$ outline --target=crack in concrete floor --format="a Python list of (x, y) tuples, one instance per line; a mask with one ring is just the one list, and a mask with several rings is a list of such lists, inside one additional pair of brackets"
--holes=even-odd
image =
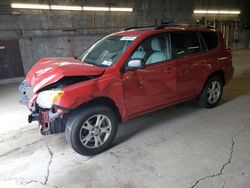
[[(6, 181), (10, 181), (13, 180), (17, 183), (15, 184), (22, 185), (26, 185), (32, 183), (38, 183), (44, 186), (56, 188), (58, 188), (57, 186), (48, 184), (48, 182), (50, 174), (50, 167), (52, 163), (54, 153), (53, 155), (53, 153), (49, 145), (47, 143), (47, 147), (50, 157), (47, 167), (47, 172), (44, 178), (44, 181), (40, 181), (35, 179), (24, 178), (22, 177), (16, 178), (18, 177), (6, 178), (0, 178), (0, 180)], [(10, 152), (5, 153), (4, 156), (5, 156), (13, 152), (17, 151), (17, 149), (14, 150)], [(2, 156), (1, 154), (0, 158)], [(20, 149), (19, 147), (18, 150)]]
[(0, 180), (5, 181), (14, 181), (17, 183), (15, 184), (22, 185), (27, 185), (33, 183), (37, 183), (47, 187), (58, 188), (57, 186), (46, 183), (35, 179), (32, 179), (20, 177), (14, 177), (10, 178), (0, 178)]
[[(247, 128), (250, 121), (250, 120), (249, 118), (241, 130), (231, 138), (232, 141), (230, 154), (229, 157), (229, 158), (226, 163), (224, 163), (222, 167), (221, 167), (219, 172), (211, 175), (205, 176), (197, 180), (190, 188), (194, 188), (195, 187), (201, 182), (207, 179), (212, 178), (219, 176), (221, 176), (223, 173), (223, 169), (224, 171), (225, 167), (231, 163), (234, 151), (235, 142), (234, 138), (238, 136)], [(226, 182), (224, 182), (223, 187), (225, 187)]]
[(204, 177), (197, 180), (194, 185), (191, 186), (191, 188), (193, 188), (197, 186), (200, 182), (205, 180), (211, 178), (222, 175), (224, 168), (231, 163), (234, 150), (234, 148), (235, 142), (233, 138), (232, 139), (231, 150), (229, 158), (226, 163), (224, 163), (222, 167), (218, 173), (207, 176)]
[(50, 157), (50, 159), (48, 163), (47, 170), (47, 175), (46, 173), (44, 184), (48, 184), (47, 183), (49, 179), (50, 172), (50, 168), (53, 158), (53, 153), (51, 149), (47, 143), (47, 145), (48, 150)]

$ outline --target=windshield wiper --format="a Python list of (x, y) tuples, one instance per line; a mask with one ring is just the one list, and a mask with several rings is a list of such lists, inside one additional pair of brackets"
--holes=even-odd
[(85, 60), (82, 62), (89, 64), (100, 67), (109, 67), (107, 65), (99, 64), (91, 62), (85, 61)]

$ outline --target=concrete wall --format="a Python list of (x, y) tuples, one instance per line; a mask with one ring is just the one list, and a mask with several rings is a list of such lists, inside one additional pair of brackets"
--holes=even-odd
[(35, 62), (42, 57), (70, 56), (74, 56), (78, 55), (84, 51), (90, 44), (92, 44), (100, 38), (103, 37), (100, 35), (93, 35), (89, 36), (64, 36), (50, 37), (24, 38), (19, 40), (20, 48), (24, 64), (24, 69), (26, 73), (34, 63)]
[[(161, 20), (170, 21), (193, 21), (197, 19), (193, 14), (193, 9), (242, 9), (241, 17), (236, 17), (232, 19), (239, 19), (241, 23), (249, 21), (249, 14), (247, 10), (249, 3), (247, 0), (187, 0), (180, 1), (168, 0), (104, 0), (65, 0), (61, 1), (51, 0), (31, 0), (15, 1), (15, 2), (59, 4), (94, 6), (106, 6), (129, 7), (133, 7), (134, 12), (102, 12), (70, 11), (40, 10), (15, 10), (21, 14), (11, 14), (10, 1), (0, 1), (0, 39), (18, 38), (20, 45), (22, 58), (25, 72), (41, 57), (50, 56), (70, 56), (77, 55), (102, 36), (112, 32), (118, 31), (124, 28), (132, 26), (142, 26), (159, 24)], [(244, 48), (248, 47), (248, 42), (250, 38), (250, 32), (240, 29), (240, 39), (237, 44), (233, 44), (235, 48)]]

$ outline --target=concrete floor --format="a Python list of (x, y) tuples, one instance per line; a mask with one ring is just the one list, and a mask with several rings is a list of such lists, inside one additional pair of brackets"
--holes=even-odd
[(226, 86), (221, 105), (213, 109), (201, 109), (192, 102), (161, 110), (132, 120), (121, 125), (113, 147), (109, 150), (96, 156), (90, 157), (81, 156), (74, 152), (66, 142), (63, 134), (42, 137), (37, 130), (36, 123), (28, 124), (26, 119), (28, 113), (25, 107), (17, 104), (18, 94), (16, 85), (0, 86), (0, 117), (1, 121), (0, 128), (0, 187), (66, 187), (102, 187), (106, 188), (115, 187), (129, 188), (138, 187), (167, 187), (176, 188), (203, 187), (250, 188), (250, 50), (234, 51), (234, 65), (236, 69), (235, 77), (230, 84)]

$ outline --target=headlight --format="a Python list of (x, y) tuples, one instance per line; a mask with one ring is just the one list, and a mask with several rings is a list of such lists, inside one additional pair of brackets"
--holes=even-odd
[(51, 108), (54, 103), (63, 95), (63, 91), (59, 90), (49, 90), (47, 91), (43, 91), (39, 93), (36, 101), (39, 106), (43, 108)]

